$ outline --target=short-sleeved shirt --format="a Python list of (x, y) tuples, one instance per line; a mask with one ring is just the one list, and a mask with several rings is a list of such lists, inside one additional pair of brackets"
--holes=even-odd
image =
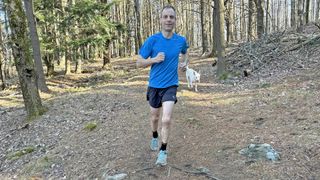
[(172, 37), (168, 39), (163, 36), (161, 32), (158, 33), (151, 36), (145, 41), (140, 50), (139, 53), (144, 59), (148, 60), (149, 57), (152, 58), (156, 57), (159, 52), (164, 52), (165, 56), (164, 61), (159, 63), (155, 63), (151, 65), (151, 69), (149, 75), (149, 87), (158, 88), (165, 88), (176, 85), (179, 85), (178, 73), (179, 53), (185, 54), (189, 46), (188, 45), (185, 37), (179, 35), (174, 33)]

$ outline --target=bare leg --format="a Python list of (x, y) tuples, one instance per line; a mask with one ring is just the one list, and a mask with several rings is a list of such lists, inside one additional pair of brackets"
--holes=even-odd
[(153, 132), (157, 131), (158, 127), (159, 118), (160, 116), (160, 112), (161, 108), (154, 108), (150, 106), (151, 118), (151, 128)]
[(162, 136), (162, 143), (167, 143), (168, 137), (169, 137), (169, 133), (171, 122), (171, 117), (173, 110), (174, 105), (174, 101), (166, 101), (161, 105), (163, 106), (162, 123), (161, 138)]

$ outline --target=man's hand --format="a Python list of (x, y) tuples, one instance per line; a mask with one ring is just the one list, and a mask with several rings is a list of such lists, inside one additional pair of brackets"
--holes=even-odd
[(188, 62), (183, 62), (179, 64), (179, 69), (183, 71), (186, 71), (187, 63)]
[(164, 52), (159, 52), (156, 57), (152, 58), (155, 63), (159, 63), (163, 61), (164, 61), (165, 57), (165, 56)]

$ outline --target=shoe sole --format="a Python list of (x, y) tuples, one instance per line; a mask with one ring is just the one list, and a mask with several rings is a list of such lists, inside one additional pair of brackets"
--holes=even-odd
[(159, 167), (160, 165), (162, 167), (167, 165), (167, 163), (163, 164), (164, 163), (157, 163), (155, 164)]

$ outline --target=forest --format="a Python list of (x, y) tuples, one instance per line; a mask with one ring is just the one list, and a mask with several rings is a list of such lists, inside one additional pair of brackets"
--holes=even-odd
[[(320, 120), (320, 83), (318, 70), (320, 66), (320, 0), (0, 0), (0, 179), (122, 179), (319, 179), (320, 168)], [(140, 48), (148, 37), (162, 30), (160, 19), (162, 10), (165, 5), (173, 5), (176, 13), (175, 33), (185, 37), (189, 46), (188, 52), (189, 66), (202, 74), (198, 93), (188, 87), (185, 72), (179, 72), (178, 102), (175, 107), (170, 138), (168, 166), (159, 168), (153, 164), (156, 157), (148, 148), (150, 135), (149, 122), (149, 107), (145, 97), (150, 68), (136, 68), (136, 62)], [(260, 144), (269, 143), (280, 155), (280, 160), (275, 162), (243, 155), (238, 152), (250, 144)]]

